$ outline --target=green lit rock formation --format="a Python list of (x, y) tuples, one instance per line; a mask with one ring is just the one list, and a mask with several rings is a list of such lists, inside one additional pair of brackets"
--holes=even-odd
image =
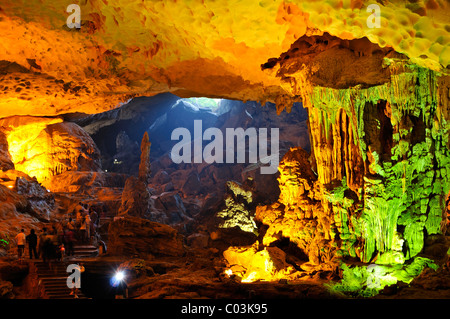
[[(330, 183), (324, 185), (331, 204), (335, 222), (335, 238), (338, 238), (342, 254), (360, 258), (364, 262), (376, 262), (382, 264), (402, 263), (423, 251), (426, 236), (445, 234), (446, 197), (450, 189), (449, 123), (443, 113), (443, 108), (447, 107), (448, 97), (440, 93), (448, 91), (448, 77), (441, 78), (435, 72), (417, 67), (405, 65), (401, 73), (392, 75), (392, 81), (384, 85), (364, 89), (354, 88), (346, 90), (317, 89), (313, 91), (313, 108), (316, 101), (331, 107), (322, 109), (323, 118), (311, 122), (330, 132), (340, 131), (335, 127), (340, 125), (333, 115), (343, 109), (347, 117), (356, 119), (351, 126), (356, 138), (352, 141), (358, 148), (360, 158), (349, 163), (340, 162), (350, 170), (363, 173), (362, 178), (353, 178), (350, 184), (347, 174), (343, 174), (343, 185), (338, 187), (348, 187), (347, 197), (344, 190), (331, 186), (334, 176), (330, 177)], [(334, 142), (337, 134), (328, 137), (315, 149), (315, 157), (321, 157), (321, 153), (331, 146), (334, 152), (336, 146), (348, 146)], [(333, 105), (338, 100), (340, 108), (336, 109)], [(324, 99), (330, 96), (330, 103)], [(339, 165), (338, 158), (332, 158)]]
[[(445, 235), (447, 198), (450, 190), (450, 126), (449, 117), (450, 79), (448, 75), (417, 66), (403, 56), (383, 52), (380, 60), (378, 75), (382, 75), (380, 83), (373, 84), (363, 80), (359, 83), (340, 85), (339, 79), (325, 87), (317, 84), (320, 71), (326, 72), (318, 56), (293, 58), (286, 62), (279, 60), (274, 68), (292, 94), (286, 100), (300, 96), (309, 113), (309, 126), (312, 149), (308, 161), (300, 161), (303, 168), (299, 175), (280, 180), (280, 189), (290, 187), (291, 192), (306, 178), (309, 182), (307, 189), (287, 204), (282, 195), (276, 204), (257, 208), (256, 217), (269, 227), (263, 242), (268, 246), (286, 236), (307, 254), (310, 262), (317, 265), (349, 263), (355, 261), (387, 267), (395, 267), (396, 271), (403, 271), (412, 265), (428, 266), (434, 261), (438, 262), (447, 256)], [(285, 171), (301, 149), (291, 149), (280, 162), (280, 176), (291, 174)], [(362, 78), (369, 69), (362, 58), (359, 62), (360, 69), (352, 70)], [(432, 246), (438, 243), (444, 247), (438, 248)], [(375, 75), (367, 73), (367, 79)], [(308, 177), (314, 171), (314, 178)]]

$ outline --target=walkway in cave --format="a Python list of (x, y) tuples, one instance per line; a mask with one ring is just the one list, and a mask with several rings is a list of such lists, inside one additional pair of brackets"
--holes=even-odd
[[(46, 299), (73, 299), (76, 297), (72, 294), (71, 296), (71, 289), (68, 288), (67, 283), (68, 274), (66, 270), (70, 262), (54, 262), (50, 264), (39, 261), (30, 261), (30, 268), (34, 270), (38, 281), (38, 286), (39, 294)], [(80, 299), (87, 299), (87, 297), (79, 290), (76, 296)]]
[[(70, 264), (84, 263), (84, 259), (96, 256), (98, 256), (99, 251), (97, 247), (91, 244), (85, 244), (77, 243), (74, 247), (74, 256), (66, 256), (63, 261), (53, 261), (50, 263), (37, 260), (30, 260), (29, 262), (30, 272), (37, 281), (37, 285), (38, 295), (46, 299), (73, 299), (76, 297), (71, 292), (67, 285), (67, 279), (70, 274), (67, 270)], [(77, 297), (79, 299), (88, 299), (82, 291), (83, 290), (78, 290)]]

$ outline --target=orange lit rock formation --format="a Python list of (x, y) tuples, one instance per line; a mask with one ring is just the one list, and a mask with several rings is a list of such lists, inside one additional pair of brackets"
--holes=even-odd
[[(1, 41), (0, 46), (0, 115), (54, 115), (71, 112), (97, 113), (111, 109), (135, 96), (171, 92), (181, 95), (216, 96), (247, 100), (283, 102), (282, 94), (292, 98), (292, 93), (273, 72), (266, 72), (259, 67), (272, 59), (277, 59), (302, 37), (321, 36), (326, 33), (346, 41), (365, 37), (374, 44), (384, 49), (392, 49), (407, 56), (415, 64), (439, 71), (446, 71), (450, 62), (448, 2), (442, 0), (416, 1), (291, 1), (227, 2), (199, 1), (165, 1), (134, 3), (121, 0), (103, 1), (84, 1), (80, 3), (81, 29), (69, 29), (65, 23), (73, 11), (67, 12), (70, 0), (3, 1), (0, 12)], [(374, 27), (369, 5), (378, 5), (380, 16), (379, 25)], [(366, 44), (355, 42), (349, 47), (359, 54), (369, 49)], [(315, 52), (320, 52), (324, 42), (313, 44)], [(343, 55), (336, 55), (336, 59), (348, 59)]]
[(112, 222), (109, 226), (109, 253), (113, 255), (124, 256), (133, 256), (137, 254), (141, 256), (151, 257), (154, 256), (181, 256), (185, 251), (183, 244), (183, 238), (176, 230), (167, 225), (157, 223), (141, 218), (131, 216), (127, 216)]
[(280, 175), (278, 179), (280, 190), (280, 196), (278, 201), (270, 206), (257, 206), (255, 219), (269, 226), (264, 236), (262, 244), (268, 246), (277, 241), (287, 238), (301, 249), (308, 257), (310, 262), (317, 265), (321, 263), (328, 262), (334, 257), (333, 249), (329, 242), (333, 240), (329, 235), (329, 231), (332, 222), (324, 211), (321, 200), (323, 196), (320, 183), (311, 169), (308, 158), (310, 154), (299, 148), (295, 148), (287, 152), (280, 163), (279, 167)]
[(63, 123), (61, 119), (57, 118), (21, 117), (13, 117), (1, 120), (2, 131), (6, 136), (9, 153), (16, 169), (36, 178), (42, 183), (54, 176), (62, 173), (66, 171), (98, 171), (100, 168), (100, 154), (97, 147), (89, 135), (77, 125), (73, 123)]

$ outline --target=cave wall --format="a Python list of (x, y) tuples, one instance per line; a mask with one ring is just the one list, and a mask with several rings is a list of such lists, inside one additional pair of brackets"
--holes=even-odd
[[(269, 245), (288, 237), (316, 264), (325, 263), (336, 257), (353, 257), (365, 262), (401, 263), (427, 251), (439, 240), (445, 229), (445, 198), (449, 190), (449, 93), (448, 6), (448, 1), (377, 1), (382, 13), (379, 29), (368, 26), (367, 1), (274, 1), (221, 3), (200, 1), (142, 2), (126, 3), (122, 0), (82, 1), (82, 24), (80, 30), (72, 30), (65, 26), (67, 1), (21, 0), (3, 2), (0, 12), (1, 43), (0, 50), (0, 117), (37, 116), (30, 123), (13, 126), (4, 133), (9, 148), (0, 150), (5, 169), (15, 168), (44, 180), (55, 175), (61, 179), (61, 184), (76, 177), (62, 178), (68, 171), (79, 170), (96, 171), (100, 169), (98, 152), (89, 137), (76, 126), (42, 116), (55, 116), (71, 113), (99, 114), (108, 110), (116, 110), (131, 98), (169, 92), (185, 97), (205, 96), (276, 103), (278, 113), (300, 101), (308, 108), (311, 154), (293, 148), (280, 164), (280, 197), (275, 204), (259, 207), (256, 216), (268, 228), (262, 243)], [(211, 177), (221, 175), (223, 167), (209, 167), (193, 174), (179, 174), (179, 180), (186, 180), (185, 189), (192, 189)], [(104, 123), (114, 123), (116, 112), (110, 117), (104, 117), (88, 128), (97, 133)], [(168, 164), (159, 166), (165, 170), (176, 170)], [(136, 124), (130, 115), (128, 124)]]
[(23, 172), (43, 183), (49, 182), (48, 187), (52, 177), (63, 173), (67, 171), (88, 171), (95, 172), (101, 170), (100, 152), (93, 140), (81, 127), (74, 123), (66, 122), (59, 118), (52, 118), (25, 116), (18, 116), (2, 119), (0, 120), (1, 126), (0, 130), (6, 137), (5, 146), (8, 150), (10, 157), (15, 169)]

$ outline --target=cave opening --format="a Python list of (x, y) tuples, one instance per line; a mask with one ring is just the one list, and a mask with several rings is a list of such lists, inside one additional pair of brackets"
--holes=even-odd
[[(158, 112), (138, 114), (132, 119), (123, 118), (110, 125), (99, 128), (91, 135), (101, 151), (103, 168), (111, 172), (130, 172), (137, 167), (129, 162), (134, 160), (123, 158), (132, 155), (138, 157), (137, 147), (141, 140), (143, 132), (148, 131), (149, 137), (152, 144), (152, 151), (150, 155), (153, 160), (162, 156), (170, 150), (176, 142), (171, 139), (171, 134), (175, 128), (188, 128), (191, 137), (194, 137), (194, 121), (201, 121), (202, 129), (218, 128), (225, 133), (225, 128), (242, 128), (246, 130), (252, 127), (258, 128), (263, 127), (278, 127), (284, 118), (288, 119), (288, 123), (281, 128), (282, 130), (297, 122), (303, 124), (298, 130), (305, 128), (306, 113), (298, 102), (292, 113), (284, 113), (281, 120), (273, 120), (274, 105), (269, 103), (265, 108), (254, 102), (244, 102), (219, 99), (197, 98), (182, 99), (171, 96), (166, 98), (158, 97)], [(287, 145), (282, 145), (281, 153), (294, 144), (293, 136), (286, 138), (287, 132), (283, 131), (281, 140)], [(302, 131), (296, 142), (305, 149), (309, 150), (309, 139)], [(125, 108), (135, 109), (134, 105), (140, 105), (141, 101), (131, 101), (128, 106), (123, 106), (117, 117), (126, 112)], [(85, 127), (89, 125), (88, 119), (76, 121)], [(207, 141), (202, 141), (202, 146), (206, 145)], [(246, 159), (248, 162), (248, 149)], [(147, 101), (146, 103), (155, 104)]]
[[(193, 187), (197, 180), (210, 184), (204, 180), (207, 176), (217, 184), (222, 184), (224, 190), (224, 177), (242, 182), (240, 174), (255, 175), (251, 178), (270, 180), (269, 176), (263, 176), (254, 172), (262, 163), (250, 162), (253, 146), (248, 132), (254, 129), (256, 142), (261, 129), (268, 128), (270, 137), (270, 128), (279, 128), (279, 159), (290, 147), (299, 146), (306, 150), (310, 150), (306, 119), (307, 113), (300, 103), (296, 103), (290, 113), (284, 112), (277, 116), (274, 104), (268, 103), (264, 106), (251, 101), (245, 103), (240, 101), (221, 99), (195, 98), (183, 99), (170, 94), (162, 94), (148, 99), (139, 98), (130, 101), (119, 109), (102, 114), (75, 120), (79, 125), (88, 130), (100, 151), (102, 168), (106, 172), (122, 174), (137, 174), (140, 158), (139, 146), (144, 132), (148, 132), (151, 148), (150, 155), (153, 177), (159, 182), (165, 182), (167, 170), (179, 181), (181, 173), (178, 169), (206, 165), (202, 171), (194, 173), (194, 177), (185, 178), (190, 181), (194, 181)], [(201, 163), (196, 163), (194, 158), (195, 128), (196, 121), (201, 123), (202, 133), (213, 129), (222, 134), (223, 140), (221, 152), (223, 160), (204, 164), (205, 157)], [(189, 132), (187, 143), (191, 144), (189, 151), (191, 155), (191, 162), (174, 163), (170, 153), (179, 140), (172, 139), (173, 132), (180, 127)], [(237, 159), (240, 141), (236, 133), (234, 142), (238, 149), (234, 149), (233, 163), (228, 163), (226, 150), (227, 144), (226, 140), (227, 130), (242, 130), (244, 161)], [(215, 135), (209, 140), (203, 139), (199, 145), (204, 153), (210, 144), (217, 140)], [(212, 158), (217, 158), (218, 148), (214, 147), (211, 151)], [(271, 144), (270, 140), (267, 146), (269, 156)], [(278, 195), (276, 190), (270, 198), (274, 198)], [(182, 148), (179, 152), (182, 156), (186, 148)], [(192, 193), (198, 193), (193, 188)], [(234, 162), (239, 165), (233, 167)], [(130, 114), (134, 115), (131, 120)]]

